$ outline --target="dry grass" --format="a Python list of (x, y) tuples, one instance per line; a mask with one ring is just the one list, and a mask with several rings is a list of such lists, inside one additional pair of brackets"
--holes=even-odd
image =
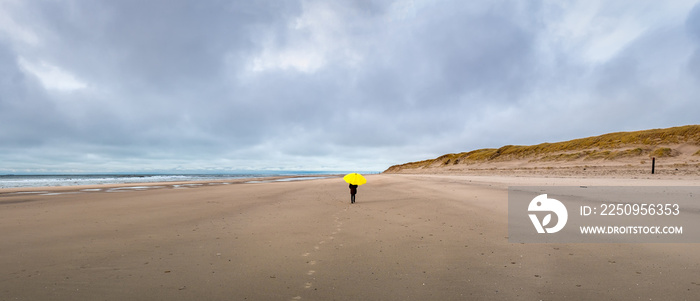
[(677, 156), (679, 153), (678, 151), (667, 147), (661, 147), (663, 148), (658, 148), (651, 153), (651, 156), (654, 157), (660, 158)]
[[(689, 125), (678, 127), (629, 132), (619, 132), (555, 143), (545, 143), (529, 146), (507, 145), (497, 149), (488, 148), (453, 154), (448, 154), (432, 159), (392, 166), (386, 171), (390, 172), (403, 169), (411, 169), (452, 165), (459, 164), (472, 164), (492, 161), (496, 162), (523, 159), (528, 159), (532, 161), (572, 161), (581, 159), (586, 160), (614, 160), (624, 158), (631, 158), (648, 155), (650, 157), (672, 157), (678, 155), (678, 151), (665, 147), (655, 148), (655, 146), (673, 144), (685, 144), (700, 145), (700, 125)], [(693, 155), (700, 156), (700, 150)]]

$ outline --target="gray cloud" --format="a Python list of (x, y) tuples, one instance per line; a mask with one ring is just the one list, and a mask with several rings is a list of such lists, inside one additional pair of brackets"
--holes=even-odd
[(700, 80), (700, 4), (697, 4), (692, 10), (689, 14), (685, 24), (687, 34), (693, 38), (695, 42), (695, 49), (689, 61), (688, 65), (688, 69), (690, 73), (694, 75)]
[(147, 1), (16, 2), (1, 4), (0, 27), (0, 172), (45, 171), (121, 171), (224, 168), (351, 169), (382, 169), (396, 163), (485, 147), (562, 140), (614, 131), (631, 130), (696, 123), (700, 52), (699, 6), (691, 3), (595, 3), (588, 1), (542, 4), (501, 1), (408, 1), (327, 3), (322, 1)]

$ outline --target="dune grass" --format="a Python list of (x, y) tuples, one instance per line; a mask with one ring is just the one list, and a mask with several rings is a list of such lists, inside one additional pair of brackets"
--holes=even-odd
[[(386, 171), (421, 168), (426, 167), (476, 163), (492, 161), (504, 161), (522, 159), (527, 159), (539, 161), (569, 161), (581, 159), (588, 160), (604, 159), (611, 160), (648, 155), (652, 157), (669, 157), (678, 155), (678, 151), (665, 147), (655, 147), (659, 145), (676, 144), (687, 144), (700, 145), (700, 125), (690, 125), (677, 127), (628, 132), (619, 132), (555, 143), (543, 143), (529, 146), (507, 145), (497, 149), (493, 148), (480, 149), (467, 152), (448, 154), (432, 159), (392, 166)], [(694, 154), (700, 156), (700, 150)]]

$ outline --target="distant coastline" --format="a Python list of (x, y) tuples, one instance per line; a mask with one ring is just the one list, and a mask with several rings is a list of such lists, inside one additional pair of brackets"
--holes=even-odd
[(120, 184), (156, 183), (163, 182), (183, 182), (206, 181), (218, 181), (248, 179), (255, 179), (275, 177), (291, 178), (329, 176), (340, 175), (346, 173), (343, 171), (250, 171), (252, 172), (209, 174), (145, 174), (135, 173), (93, 174), (10, 174), (0, 175), (0, 189), (11, 188), (44, 187), (80, 186), (89, 185)]

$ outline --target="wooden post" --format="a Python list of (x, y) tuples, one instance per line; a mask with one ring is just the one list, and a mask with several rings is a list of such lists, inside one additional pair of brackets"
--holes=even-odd
[(653, 157), (652, 160), (652, 169), (651, 173), (654, 174), (655, 170), (655, 157)]

